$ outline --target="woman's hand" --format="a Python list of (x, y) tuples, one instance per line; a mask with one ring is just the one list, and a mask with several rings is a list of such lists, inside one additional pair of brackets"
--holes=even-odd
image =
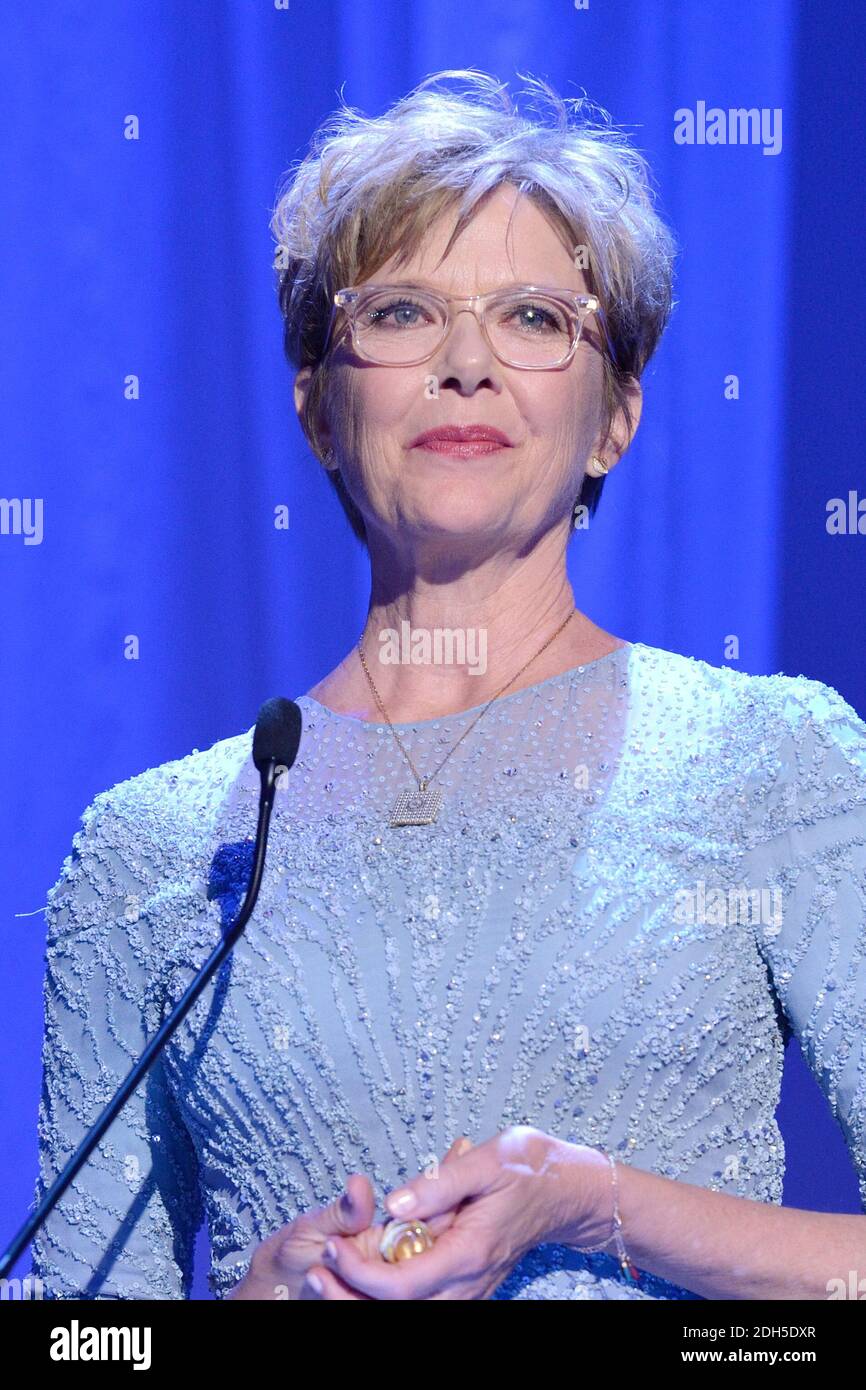
[[(593, 1244), (610, 1229), (609, 1169), (606, 1160), (594, 1150), (562, 1142), (533, 1127), (517, 1125), (442, 1165), (437, 1178), (419, 1176), (398, 1191), (414, 1194), (414, 1206), (396, 1211), (392, 1206), (393, 1193), (385, 1202), (395, 1216), (426, 1220), (437, 1237), (433, 1249), (391, 1266), (357, 1242), (332, 1234), (335, 1256), (324, 1261), (339, 1286), (378, 1300), (487, 1299), (529, 1250), (548, 1240)], [(451, 1215), (448, 1227), (438, 1235), (433, 1222), (445, 1211)], [(343, 1297), (328, 1291), (323, 1297)]]
[[(351, 1287), (322, 1263), (324, 1245), (330, 1239), (338, 1237), (364, 1262), (386, 1264), (378, 1249), (384, 1222), (372, 1225), (376, 1204), (371, 1184), (365, 1175), (353, 1174), (348, 1178), (344, 1195), (325, 1206), (305, 1213), (267, 1237), (254, 1251), (247, 1274), (226, 1297), (230, 1299), (259, 1300), (322, 1298), (355, 1300), (369, 1298), (368, 1294)], [(444, 1211), (430, 1226), (434, 1237), (448, 1229), (456, 1213)], [(443, 1161), (442, 1168), (472, 1144), (462, 1136), (453, 1143)], [(306, 1281), (312, 1273), (322, 1281), (322, 1293), (318, 1294)], [(351, 1197), (350, 1206), (345, 1203), (345, 1193)]]

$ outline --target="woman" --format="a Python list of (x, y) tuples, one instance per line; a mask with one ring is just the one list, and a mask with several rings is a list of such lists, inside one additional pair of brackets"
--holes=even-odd
[[(301, 421), (371, 559), (371, 600), (360, 642), (304, 696), (301, 751), (278, 796), (262, 893), (245, 935), (33, 1246), (48, 1296), (186, 1297), (192, 1239), (204, 1209), (213, 1246), (212, 1290), (230, 1298), (823, 1298), (864, 1261), (866, 1218), (781, 1208), (784, 1149), (775, 1119), (786, 1034), (795, 1033), (845, 1135), (866, 1203), (866, 1066), (861, 1021), (865, 1000), (866, 725), (832, 688), (807, 678), (749, 676), (610, 635), (577, 609), (566, 571), (567, 541), (597, 506), (604, 478), (626, 452), (640, 417), (642, 375), (669, 318), (674, 241), (653, 209), (645, 165), (621, 134), (534, 84), (557, 118), (551, 125), (518, 115), (492, 77), (463, 72), (460, 94), (432, 78), (378, 120), (345, 111), (331, 121), (283, 191), (274, 214), (285, 338)], [(94, 800), (50, 903), (41, 1179), (49, 1180), (233, 914), (246, 881), (258, 783), (249, 731), (125, 781)], [(390, 1264), (380, 1254), (385, 1194), (407, 1192), (435, 1242), (417, 1257)]]

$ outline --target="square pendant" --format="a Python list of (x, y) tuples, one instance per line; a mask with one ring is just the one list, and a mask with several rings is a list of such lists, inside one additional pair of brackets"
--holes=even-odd
[(399, 794), (394, 804), (390, 826), (395, 827), (410, 825), (431, 825), (436, 819), (442, 803), (443, 795), (441, 790), (428, 788), (424, 790), (404, 791)]

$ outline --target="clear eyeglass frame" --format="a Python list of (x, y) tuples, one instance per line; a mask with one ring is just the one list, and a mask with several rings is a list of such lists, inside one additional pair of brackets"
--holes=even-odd
[[(385, 366), (414, 366), (428, 360), (439, 350), (446, 339), (454, 321), (453, 306), (461, 306), (456, 312), (466, 309), (474, 314), (487, 344), (494, 356), (504, 364), (526, 370), (550, 370), (563, 368), (571, 361), (579, 344), (583, 340), (583, 323), (588, 316), (594, 315), (602, 330), (609, 355), (614, 365), (618, 365), (603, 309), (597, 296), (564, 289), (518, 284), (471, 296), (447, 296), (423, 286), (408, 284), (367, 283), (361, 286), (349, 286), (336, 291), (333, 296), (333, 305), (322, 353), (323, 358), (330, 343), (337, 310), (342, 308), (348, 317), (354, 351), (361, 359)], [(443, 330), (439, 341), (429, 350), (415, 359), (398, 362), (384, 362), (373, 356), (364, 348), (357, 330), (356, 316), (367, 296), (389, 290), (411, 293), (422, 293), (441, 305), (444, 316)], [(499, 299), (512, 296), (516, 293), (545, 296), (555, 301), (566, 313), (571, 329), (571, 341), (568, 351), (556, 363), (530, 364), (512, 361), (496, 350), (488, 333), (485, 318), (488, 307)]]

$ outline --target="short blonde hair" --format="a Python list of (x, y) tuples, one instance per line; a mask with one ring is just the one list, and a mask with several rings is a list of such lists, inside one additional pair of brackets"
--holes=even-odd
[[(570, 239), (569, 245), (587, 248), (585, 274), (589, 290), (600, 298), (618, 363), (604, 353), (604, 423), (608, 432), (619, 407), (631, 421), (626, 385), (629, 376), (639, 379), (658, 344), (673, 307), (672, 278), (677, 242), (655, 210), (648, 164), (605, 110), (586, 98), (562, 98), (544, 81), (526, 76), (526, 90), (541, 109), (535, 120), (520, 113), (503, 83), (476, 68), (433, 73), (379, 117), (369, 117), (343, 104), (317, 129), (306, 156), (282, 175), (270, 227), (278, 248), (275, 260), (286, 357), (295, 368), (314, 366), (301, 423), (312, 450), (322, 458), (318, 421), (327, 398), (329, 352), (323, 353), (335, 290), (364, 281), (393, 255), (401, 265), (419, 248), (433, 219), (456, 208), (459, 215), (443, 259), (485, 196), (501, 184), (515, 184)], [(365, 541), (364, 521), (336, 471), (328, 471), (357, 537)], [(579, 500), (594, 511), (605, 479), (585, 476)], [(432, 90), (457, 80), (464, 91)]]

